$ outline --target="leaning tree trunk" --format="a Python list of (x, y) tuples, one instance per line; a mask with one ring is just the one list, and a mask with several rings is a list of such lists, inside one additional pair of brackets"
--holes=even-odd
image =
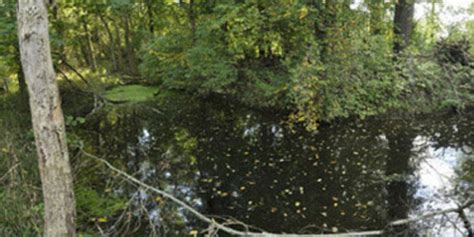
[(44, 235), (48, 237), (64, 237), (75, 236), (75, 203), (71, 171), (66, 141), (64, 120), (50, 52), (47, 11), (44, 0), (19, 0), (17, 18), (20, 50), (22, 66), (27, 83), (30, 100), (30, 106), (39, 164), (45, 209), (44, 220)]

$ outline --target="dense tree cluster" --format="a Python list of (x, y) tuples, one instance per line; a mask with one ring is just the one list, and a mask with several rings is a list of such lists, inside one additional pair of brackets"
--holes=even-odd
[[(92, 82), (114, 77), (126, 82), (158, 84), (167, 89), (182, 90), (200, 96), (219, 95), (232, 98), (251, 106), (276, 108), (291, 111), (293, 118), (314, 125), (318, 121), (354, 115), (364, 117), (391, 111), (419, 109), (420, 103), (429, 110), (451, 107), (460, 108), (472, 102), (472, 96), (462, 94), (472, 92), (471, 70), (467, 70), (470, 56), (468, 38), (471, 24), (467, 22), (465, 32), (453, 30), (452, 37), (434, 44), (440, 30), (436, 8), (440, 5), (433, 2), (426, 18), (415, 22), (414, 17), (415, 1), (365, 1), (355, 4), (350, 1), (317, 1), (309, 0), (293, 1), (249, 0), (245, 1), (155, 0), (132, 1), (114, 0), (106, 3), (80, 3), (56, 2), (50, 12), (53, 53), (56, 68), (64, 77), (73, 66)], [(16, 72), (20, 88), (24, 88), (23, 77), (19, 68), (18, 50), (16, 45), (14, 4), (5, 4), (2, 19), (3, 51), (7, 53), (0, 73), (10, 75)], [(449, 91), (441, 91), (446, 83), (453, 85), (459, 97), (440, 98), (435, 94), (453, 94)], [(454, 61), (452, 53), (462, 68), (438, 70), (440, 64), (445, 65), (446, 60)], [(448, 58), (440, 59), (441, 54)]]

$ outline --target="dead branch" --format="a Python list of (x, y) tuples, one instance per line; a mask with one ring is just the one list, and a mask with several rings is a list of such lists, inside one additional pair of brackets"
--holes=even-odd
[(454, 208), (450, 208), (442, 210), (430, 212), (415, 217), (404, 219), (399, 220), (389, 223), (389, 226), (395, 226), (408, 224), (410, 223), (419, 221), (425, 219), (431, 218), (435, 216), (441, 215), (453, 212), (459, 213), (461, 209), (462, 210), (463, 210), (469, 207), (474, 204), (474, 200), (469, 200), (464, 204), (458, 207)]

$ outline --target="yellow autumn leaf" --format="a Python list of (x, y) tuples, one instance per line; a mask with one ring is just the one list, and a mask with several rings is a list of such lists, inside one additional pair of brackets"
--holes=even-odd
[(300, 9), (300, 13), (299, 18), (300, 20), (304, 18), (308, 15), (308, 8), (305, 6), (304, 6)]

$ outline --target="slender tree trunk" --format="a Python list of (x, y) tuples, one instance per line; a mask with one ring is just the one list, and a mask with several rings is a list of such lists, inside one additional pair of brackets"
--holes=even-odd
[[(58, 6), (55, 4), (52, 9), (53, 22), (52, 23), (54, 29), (57, 35), (57, 37), (61, 37), (63, 39), (65, 38), (64, 33), (64, 27), (63, 23), (59, 17), (59, 15)], [(59, 46), (59, 50), (60, 58), (66, 60), (67, 60), (66, 54), (65, 43), (61, 43)]]
[(394, 22), (394, 26), (393, 30), (394, 34), (394, 53), (397, 54), (404, 50), (408, 45), (410, 41), (411, 35), (413, 28), (414, 6), (414, 0), (398, 0), (398, 1), (395, 7)]
[(151, 0), (146, 0), (145, 2), (148, 16), (149, 24), (149, 30), (152, 35), (154, 34), (154, 17), (152, 4), (153, 4)]
[[(87, 49), (86, 50), (86, 45), (82, 42), (84, 42), (83, 40), (79, 40), (79, 47), (81, 55), (83, 60), (84, 66), (90, 66), (91, 64)], [(79, 56), (78, 58), (80, 58)]]
[(81, 19), (82, 26), (86, 37), (86, 46), (89, 65), (94, 72), (96, 69), (96, 61), (94, 53), (93, 45), (92, 43), (91, 36), (86, 19), (82, 18)]
[[(391, 125), (386, 134), (387, 136), (389, 149), (388, 158), (386, 166), (386, 175), (393, 178), (400, 175), (403, 179), (396, 179), (388, 181), (386, 186), (388, 194), (387, 200), (388, 208), (387, 212), (390, 221), (407, 218), (410, 207), (409, 184), (405, 177), (411, 174), (410, 159), (412, 154), (413, 142), (415, 135), (411, 129), (409, 122), (401, 121)], [(410, 227), (406, 225), (399, 225), (387, 230), (390, 236), (412, 236), (408, 229)]]
[(51, 57), (48, 28), (48, 16), (44, 0), (19, 0), (17, 17), (18, 23), (18, 33), (22, 65), (30, 97), (30, 107), (40, 171), (45, 209), (44, 218), (44, 235), (48, 237), (64, 237), (75, 236), (75, 202), (73, 188), (72, 177), (66, 140), (64, 120), (60, 102), (59, 94)]
[(105, 20), (101, 13), (98, 13), (98, 16), (104, 27), (106, 31), (107, 35), (109, 39), (109, 43), (110, 55), (112, 60), (113, 66), (113, 72), (117, 72), (119, 70), (119, 66), (117, 62), (117, 58), (115, 52), (115, 41), (112, 33), (108, 24)]
[(131, 38), (132, 38), (131, 33), (132, 35), (130, 28), (130, 17), (127, 15), (125, 15), (124, 20), (124, 26), (125, 34), (124, 32), (125, 45), (129, 70), (128, 70), (130, 75), (136, 75), (137, 70), (137, 66), (135, 58), (135, 53)]
[(190, 0), (189, 3), (188, 16), (190, 23), (191, 30), (192, 36), (192, 40), (194, 44), (195, 41), (196, 23), (195, 14), (194, 4), (194, 0)]
[(117, 64), (119, 65), (119, 69), (123, 72), (124, 72), (125, 64), (124, 66), (123, 58), (122, 41), (120, 32), (120, 28), (117, 22), (112, 20), (114, 27), (115, 39), (116, 50), (118, 55), (117, 56)]

